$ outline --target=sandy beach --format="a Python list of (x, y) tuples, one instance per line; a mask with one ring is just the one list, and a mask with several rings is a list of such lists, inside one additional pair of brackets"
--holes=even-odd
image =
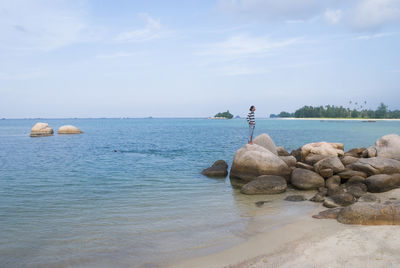
[[(321, 206), (307, 215), (302, 216), (291, 223), (251, 238), (245, 242), (222, 252), (202, 257), (182, 261), (171, 265), (170, 267), (193, 267), (211, 268), (228, 267), (233, 268), (250, 267), (254, 268), (269, 267), (388, 267), (398, 267), (400, 263), (398, 252), (400, 248), (400, 238), (398, 234), (400, 226), (365, 226), (340, 224), (335, 220), (321, 220), (310, 217), (326, 208)], [(379, 195), (382, 202), (393, 198), (400, 199), (400, 188)]]

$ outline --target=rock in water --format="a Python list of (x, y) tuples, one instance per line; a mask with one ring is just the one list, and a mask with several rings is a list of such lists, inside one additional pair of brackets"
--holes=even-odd
[(335, 208), (333, 208), (319, 212), (319, 214), (318, 215), (314, 215), (311, 217), (318, 219), (337, 219), (339, 214), (343, 208), (339, 207)]
[(202, 174), (209, 177), (226, 177), (228, 173), (227, 168), (228, 168), (228, 164), (223, 160), (217, 160), (211, 167), (207, 168), (202, 171)]
[(241, 193), (249, 195), (262, 194), (278, 194), (286, 191), (287, 186), (286, 179), (282, 177), (278, 176), (270, 175), (264, 175), (258, 177), (252, 181), (244, 185), (241, 190)]
[(400, 161), (400, 136), (396, 134), (391, 134), (382, 137), (376, 141), (376, 142), (373, 146), (368, 149), (375, 152), (371, 154), (375, 154), (378, 157), (389, 158), (393, 159), (398, 160)]
[(276, 155), (278, 155), (277, 148), (274, 142), (268, 134), (264, 133), (255, 138), (253, 141), (256, 144), (263, 147), (271, 152)]
[(385, 174), (389, 174), (400, 173), (400, 161), (397, 160), (380, 157), (375, 157), (371, 158), (362, 158), (360, 159), (356, 162), (350, 165), (350, 167), (354, 170), (361, 171), (367, 174), (368, 175)]
[(292, 173), (291, 177), (291, 181), (292, 185), (301, 190), (312, 190), (320, 188), (318, 187), (323, 187), (325, 186), (325, 182), (323, 178), (318, 174), (312, 171), (310, 171), (306, 169), (296, 168)]
[(367, 185), (369, 193), (370, 192), (385, 192), (399, 187), (400, 185), (400, 174), (394, 174), (390, 175), (384, 174), (380, 174), (378, 175), (374, 175), (369, 177), (365, 179), (365, 184)]
[(32, 137), (50, 136), (51, 136), (55, 133), (54, 132), (52, 128), (50, 128), (50, 127), (47, 123), (43, 123), (39, 122), (40, 123), (37, 123), (32, 127), (30, 135)]
[(331, 169), (335, 174), (341, 172), (345, 170), (345, 167), (337, 156), (333, 156), (335, 157), (329, 157), (319, 161), (314, 165), (314, 170), (319, 173), (321, 172), (321, 170), (327, 169)]
[(79, 134), (84, 133), (76, 127), (71, 125), (63, 125), (65, 126), (61, 126), (58, 130), (58, 134)]
[(283, 200), (295, 202), (299, 202), (307, 200), (303, 195), (291, 195), (289, 196), (288, 196)]
[(291, 170), (284, 161), (279, 158), (279, 157), (268, 150), (256, 144), (252, 145), (247, 144), (239, 149), (235, 154), (230, 174), (231, 178), (235, 179), (236, 178), (240, 179), (244, 181), (250, 181), (261, 175), (274, 175), (281, 176), (287, 179), (290, 177)]
[(366, 202), (359, 202), (352, 205), (345, 207), (339, 214), (337, 220), (342, 223), (347, 224), (374, 225), (400, 225), (400, 203), (393, 203), (385, 204)]

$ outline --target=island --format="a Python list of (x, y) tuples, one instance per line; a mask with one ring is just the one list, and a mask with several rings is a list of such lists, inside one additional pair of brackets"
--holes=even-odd
[(226, 112), (218, 113), (213, 117), (209, 119), (231, 119), (233, 118), (233, 114), (230, 113), (228, 109)]
[(333, 105), (319, 106), (304, 106), (293, 113), (283, 111), (277, 115), (272, 113), (269, 118), (333, 118), (356, 119), (400, 119), (400, 110), (389, 110), (387, 105), (382, 102), (376, 110), (368, 109), (365, 108), (366, 102), (360, 105), (356, 102), (352, 105), (351, 100), (349, 103), (349, 107), (337, 106)]

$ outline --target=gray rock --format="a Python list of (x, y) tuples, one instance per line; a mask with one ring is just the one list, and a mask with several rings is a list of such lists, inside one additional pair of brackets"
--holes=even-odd
[(352, 205), (346, 207), (342, 210), (339, 213), (337, 220), (342, 223), (347, 224), (372, 225), (400, 225), (400, 204), (383, 204), (367, 202), (359, 202)]
[(349, 156), (357, 158), (361, 158), (362, 157), (362, 153), (367, 149), (364, 147), (360, 147), (362, 148), (354, 148), (348, 151), (343, 155), (348, 156)]
[(202, 174), (209, 177), (226, 177), (228, 173), (227, 168), (228, 168), (228, 164), (223, 160), (217, 160), (211, 167), (207, 168), (202, 171)]
[(269, 202), (271, 201), (259, 201), (254, 204), (258, 207), (260, 207), (264, 205), (264, 204)]
[(314, 215), (311, 217), (318, 219), (337, 219), (339, 214), (343, 208), (339, 207), (335, 208), (333, 208), (319, 212), (319, 214), (318, 215)]
[(278, 155), (277, 150), (277, 148), (274, 142), (268, 134), (264, 133), (255, 138), (253, 141), (256, 144), (262, 147), (263, 147), (271, 152), (276, 155)]
[(291, 155), (295, 157), (298, 162), (302, 161), (301, 148), (301, 147), (299, 148), (291, 151)]
[(328, 168), (324, 169), (321, 169), (319, 172), (319, 173), (322, 177), (327, 178), (332, 177), (334, 174), (332, 169)]
[(370, 192), (385, 192), (399, 187), (400, 185), (400, 174), (394, 174), (390, 175), (384, 174), (380, 174), (378, 175), (374, 175), (367, 178), (366, 177), (365, 184), (367, 185), (369, 193)]
[(286, 179), (282, 177), (278, 176), (270, 175), (264, 175), (258, 177), (252, 181), (244, 185), (241, 190), (241, 193), (249, 195), (262, 194), (278, 194), (286, 191), (287, 186)]
[(365, 178), (360, 176), (355, 176), (351, 177), (350, 179), (348, 179), (347, 183), (353, 183), (358, 182), (365, 183)]
[(358, 198), (366, 194), (366, 192), (363, 187), (360, 187), (360, 185), (354, 184), (346, 187), (346, 192), (350, 194), (356, 198)]
[(293, 156), (279, 156), (279, 158), (285, 162), (289, 167), (295, 167), (297, 162), (296, 163), (296, 158)]
[(351, 194), (347, 193), (340, 193), (326, 198), (323, 204), (325, 207), (332, 208), (342, 206), (347, 206), (352, 204), (357, 201), (356, 200)]
[(374, 157), (372, 158), (362, 158), (360, 159), (356, 162), (350, 165), (353, 170), (361, 171), (367, 174), (368, 175), (385, 174), (389, 174), (400, 173), (400, 161), (397, 160), (380, 157)]
[(321, 160), (317, 162), (314, 166), (314, 170), (319, 173), (320, 173), (321, 170), (326, 169), (331, 169), (335, 174), (341, 172), (345, 170), (345, 168), (343, 164), (337, 156), (333, 156), (335, 157), (329, 157)]
[(325, 198), (325, 196), (320, 194), (321, 193), (318, 193), (314, 195), (310, 200), (310, 201), (317, 202), (324, 202)]
[(291, 196), (287, 196), (284, 200), (288, 201), (297, 202), (308, 200), (302, 195), (289, 195)]
[(276, 148), (278, 149), (277, 150), (278, 156), (290, 156), (290, 155), (286, 150), (284, 147), (280, 146)]
[(296, 165), (297, 168), (308, 169), (306, 170), (314, 171), (314, 170), (313, 166), (300, 162), (297, 162)]
[(375, 202), (380, 203), (380, 199), (374, 195), (372, 194), (367, 194), (369, 193), (362, 195), (358, 200), (358, 202)]
[(342, 178), (340, 179), (348, 179), (355, 176), (360, 176), (366, 178), (367, 176), (367, 174), (363, 172), (359, 171), (351, 170), (346, 170), (337, 174), (338, 175)]
[(312, 190), (320, 188), (318, 187), (323, 187), (325, 186), (325, 182), (323, 178), (318, 174), (312, 171), (306, 170), (307, 169), (296, 168), (292, 173), (291, 178), (291, 182), (293, 186), (301, 190)]
[(331, 177), (326, 180), (326, 186), (328, 189), (332, 189), (340, 186), (341, 180), (342, 179), (338, 176), (336, 175)]
[(326, 158), (328, 157), (324, 155), (312, 154), (311, 154), (306, 157), (305, 156), (304, 162), (310, 165), (314, 166), (317, 162)]
[(240, 179), (247, 182), (252, 180), (259, 176), (264, 175), (273, 175), (282, 176), (288, 179), (290, 176), (291, 170), (284, 161), (279, 158), (279, 157), (268, 150), (256, 144), (252, 145), (247, 144), (238, 150), (235, 154), (230, 174), (231, 178)]
[(359, 158), (358, 158), (351, 156), (346, 156), (346, 155), (340, 159), (343, 165), (346, 166), (354, 163), (358, 161)]
[(391, 134), (382, 137), (376, 141), (376, 143), (372, 146), (370, 150), (376, 152), (376, 156), (380, 157), (387, 158), (395, 159), (400, 161), (400, 136), (396, 134)]

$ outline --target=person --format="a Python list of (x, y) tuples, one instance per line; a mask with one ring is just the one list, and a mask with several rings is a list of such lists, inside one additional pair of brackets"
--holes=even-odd
[(249, 137), (248, 144), (253, 144), (253, 137), (255, 126), (255, 118), (254, 116), (255, 106), (252, 105), (250, 108), (250, 112), (248, 113), (247, 118), (246, 118), (249, 125)]

